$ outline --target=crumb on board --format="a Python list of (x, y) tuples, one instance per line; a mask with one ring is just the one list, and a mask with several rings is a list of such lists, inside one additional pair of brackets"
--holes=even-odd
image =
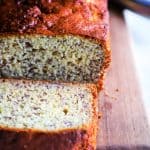
[(117, 88), (114, 90), (117, 92), (119, 92), (119, 89)]
[(98, 112), (98, 119), (101, 119), (102, 117), (102, 113), (100, 112)]
[(104, 95), (105, 96), (106, 96), (114, 100), (117, 100), (117, 97), (107, 92), (107, 90), (105, 88)]

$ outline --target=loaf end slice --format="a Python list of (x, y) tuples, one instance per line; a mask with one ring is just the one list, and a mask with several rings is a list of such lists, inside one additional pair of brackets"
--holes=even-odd
[(95, 149), (96, 143), (97, 121), (97, 92), (95, 86), (90, 84), (53, 84), (39, 81), (39, 82), (20, 80), (0, 80), (0, 145), (1, 149), (5, 150), (12, 149), (44, 150), (53, 149), (64, 150), (85, 149)]

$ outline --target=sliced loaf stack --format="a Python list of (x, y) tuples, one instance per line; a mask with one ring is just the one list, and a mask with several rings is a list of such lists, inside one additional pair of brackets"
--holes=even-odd
[(53, 1), (45, 0), (5, 0), (0, 2), (0, 91), (0, 149), (5, 150), (9, 150), (13, 149), (20, 150), (24, 149), (33, 150), (94, 150), (96, 146), (97, 120), (98, 119), (97, 98), (97, 88), (99, 91), (102, 87), (104, 73), (110, 62), (109, 37), (107, 0), (94, 0), (90, 1), (84, 0), (73, 0), (69, 1), (51, 0)]

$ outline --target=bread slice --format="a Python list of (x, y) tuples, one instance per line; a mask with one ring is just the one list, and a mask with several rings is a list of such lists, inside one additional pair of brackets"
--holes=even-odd
[(54, 1), (26, 1), (5, 1), (0, 4), (0, 73), (0, 77), (7, 78), (24, 78), (66, 82), (94, 83), (98, 83), (101, 81), (105, 71), (110, 61), (109, 36), (109, 29), (107, 5), (107, 0), (94, 0), (90, 1), (82, 0), (81, 1), (75, 0), (67, 1), (69, 0), (62, 1), (58, 0)]
[(96, 87), (91, 84), (53, 84), (41, 81), (12, 80), (2, 79), (0, 81), (0, 149), (4, 150), (17, 149), (21, 150), (25, 149), (32, 150), (47, 150), (45, 149), (54, 150), (82, 150), (95, 149), (96, 143), (97, 121), (97, 94)]
[(66, 35), (62, 36), (55, 36), (33, 35), (10, 35), (8, 36), (0, 36), (0, 61), (1, 59), (0, 76), (3, 77), (21, 78), (40, 79), (62, 81), (69, 82), (67, 81), (90, 82), (95, 82), (99, 79), (100, 68), (102, 67), (104, 59), (104, 53), (101, 46), (95, 41), (77, 36)]

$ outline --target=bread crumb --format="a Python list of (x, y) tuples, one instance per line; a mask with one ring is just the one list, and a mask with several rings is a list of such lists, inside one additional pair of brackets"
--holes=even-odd
[(63, 111), (66, 116), (68, 112), (68, 109), (65, 108)]
[(101, 119), (102, 117), (102, 113), (100, 111), (98, 114), (98, 119)]
[(117, 89), (115, 89), (116, 92), (120, 92), (119, 91), (118, 87)]

